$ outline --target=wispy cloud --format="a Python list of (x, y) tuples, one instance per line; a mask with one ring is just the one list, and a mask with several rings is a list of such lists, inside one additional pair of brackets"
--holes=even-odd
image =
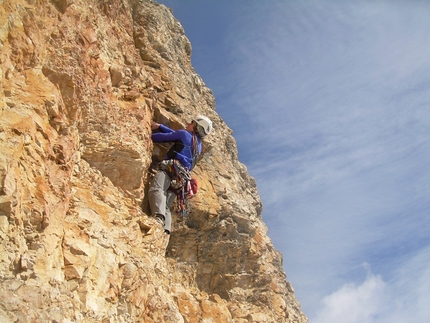
[[(231, 128), (238, 143), (239, 157), (256, 179), (264, 207), (263, 215), (276, 248), (283, 252), (285, 269), (306, 314), (317, 323), (331, 322), (398, 323), (407, 321), (425, 323), (429, 316), (430, 290), (429, 282), (430, 178), (430, 48), (428, 44), (430, 3), (426, 1), (337, 1), (333, 0), (244, 2), (219, 0), (214, 9), (210, 2), (177, 0), (177, 5), (185, 13), (206, 17), (198, 22), (199, 36), (212, 13), (218, 13), (217, 24), (210, 23), (211, 33), (219, 29), (218, 38), (192, 37), (193, 20), (185, 29), (193, 44), (193, 61), (198, 72), (215, 93), (218, 112)], [(202, 5), (200, 13), (188, 10)], [(363, 268), (363, 263), (368, 263), (372, 270)]]
[[(430, 31), (430, 24), (421, 12), (423, 3), (351, 2), (324, 1), (315, 6), (305, 3), (277, 3), (258, 12), (250, 10), (246, 19), (238, 21), (231, 43), (236, 44), (231, 54), (241, 58), (231, 72), (234, 76), (236, 94), (229, 97), (228, 106), (218, 108), (228, 118), (233, 106), (241, 117), (231, 121), (239, 147), (240, 156), (256, 179), (264, 206), (264, 216), (275, 244), (284, 254), (286, 270), (303, 302), (304, 309), (313, 312), (317, 308), (318, 298), (331, 292), (338, 286), (343, 286), (327, 302), (325, 310), (329, 311), (334, 298), (350, 296), (356, 300), (350, 305), (361, 306), (358, 298), (368, 293), (371, 297), (383, 282), (380, 276), (369, 276), (362, 285), (357, 285), (362, 276), (357, 269), (362, 262), (369, 261), (385, 274), (390, 272), (399, 259), (406, 261), (407, 255), (422, 242), (429, 221), (422, 222), (423, 214), (430, 203), (424, 192), (429, 193), (430, 135), (428, 129), (430, 114), (427, 108), (430, 91), (430, 74), (421, 71), (430, 71), (430, 50), (426, 40)], [(373, 318), (371, 312), (352, 318), (364, 322)], [(396, 248), (407, 245), (402, 254)], [(380, 264), (381, 256), (387, 264)], [(416, 242), (408, 245), (408, 239)], [(407, 228), (407, 233), (398, 227)]]

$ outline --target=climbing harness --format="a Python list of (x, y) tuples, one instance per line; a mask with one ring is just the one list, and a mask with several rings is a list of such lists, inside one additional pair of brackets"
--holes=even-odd
[(171, 180), (169, 190), (175, 193), (177, 197), (177, 203), (176, 208), (178, 213), (185, 217), (189, 213), (190, 209), (188, 201), (190, 199), (197, 193), (198, 185), (196, 180), (191, 177), (190, 171), (194, 168), (199, 154), (198, 147), (198, 141), (195, 134), (192, 134), (192, 143), (191, 148), (192, 162), (190, 170), (182, 165), (181, 162), (175, 159), (171, 159), (163, 160), (160, 164), (160, 169), (167, 173)]
[(160, 163), (160, 169), (166, 172), (170, 178), (171, 182), (169, 190), (175, 193), (177, 197), (177, 203), (176, 208), (178, 213), (184, 216), (188, 214), (190, 210), (188, 200), (194, 197), (197, 192), (198, 186), (196, 179), (191, 178), (190, 171), (181, 164), (178, 160), (171, 159), (169, 160), (165, 160)]

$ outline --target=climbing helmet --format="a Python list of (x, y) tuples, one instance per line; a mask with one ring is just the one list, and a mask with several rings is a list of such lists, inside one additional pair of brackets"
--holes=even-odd
[(203, 137), (207, 135), (211, 132), (212, 128), (212, 121), (208, 118), (206, 116), (198, 115), (194, 120), (194, 121), (196, 125), (196, 129), (198, 133), (201, 137)]

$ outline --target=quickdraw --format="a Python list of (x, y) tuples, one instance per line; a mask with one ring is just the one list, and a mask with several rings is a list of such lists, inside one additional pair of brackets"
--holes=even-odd
[(183, 167), (179, 161), (171, 159), (173, 160), (165, 160), (159, 164), (161, 169), (167, 172), (171, 180), (171, 184), (169, 190), (173, 192), (177, 195), (177, 206), (176, 204), (177, 213), (182, 216), (186, 216), (190, 212), (190, 207), (188, 201), (191, 198), (197, 193), (197, 181), (191, 178), (191, 175), (187, 168)]
[(181, 189), (177, 191), (177, 210), (180, 215), (185, 216), (190, 212), (189, 200), (194, 197), (197, 192), (198, 187), (197, 182), (195, 179), (191, 179), (186, 181), (184, 185), (184, 186), (180, 188)]

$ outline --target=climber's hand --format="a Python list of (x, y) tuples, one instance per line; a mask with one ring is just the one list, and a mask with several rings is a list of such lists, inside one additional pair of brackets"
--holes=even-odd
[(159, 128), (160, 124), (153, 121), (152, 121), (151, 125), (151, 129), (153, 130), (157, 130)]

